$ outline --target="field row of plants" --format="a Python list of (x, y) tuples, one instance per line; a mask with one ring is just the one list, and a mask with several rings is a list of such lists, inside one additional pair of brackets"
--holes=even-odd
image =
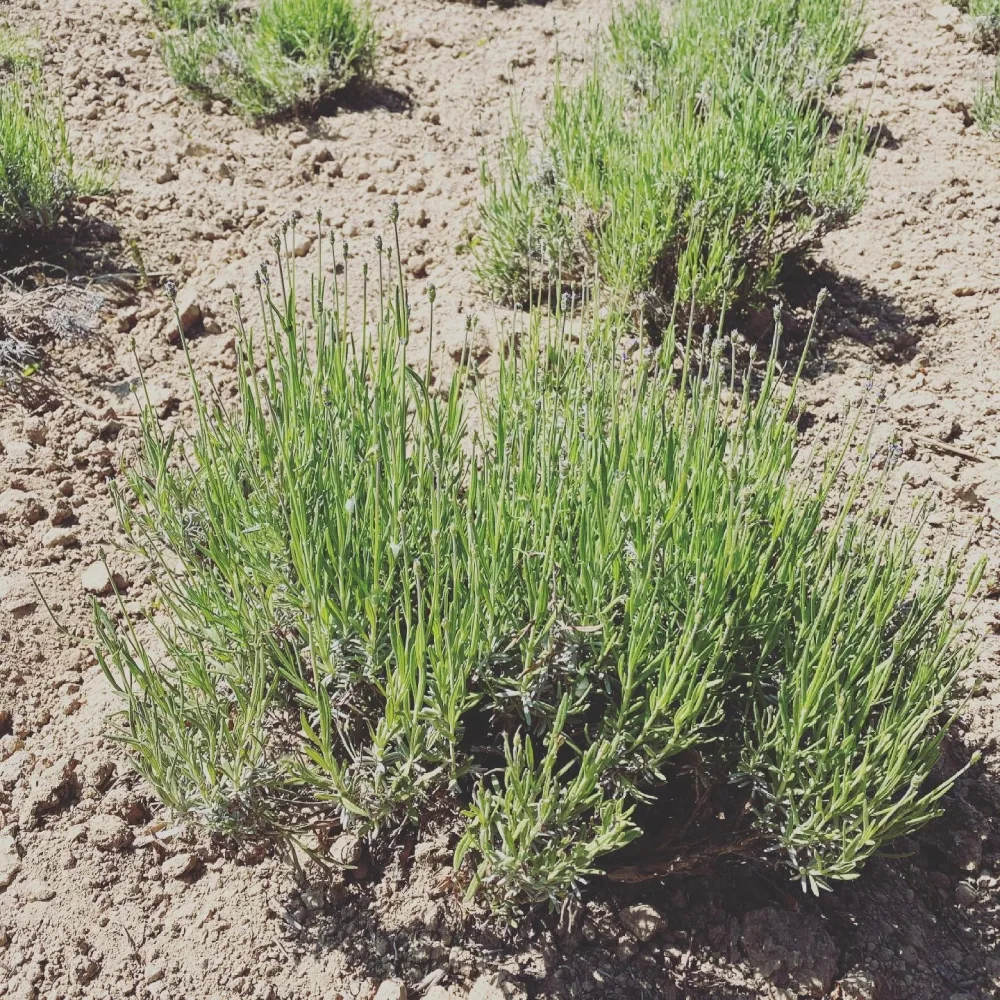
[[(856, 49), (862, 28), (860, 6), (841, 0), (772, 0), (748, 7), (725, 0), (677, 0), (666, 19), (658, 4), (648, 1), (619, 13), (586, 81), (571, 87), (556, 79), (553, 106), (541, 136), (532, 136), (516, 121), (496, 162), (484, 165), (483, 235), (477, 246), (476, 271), (485, 290), (502, 301), (533, 302), (555, 283), (575, 289), (599, 276), (606, 289), (661, 323), (677, 297), (717, 311), (725, 302), (758, 300), (775, 288), (785, 255), (806, 250), (825, 232), (841, 225), (860, 207), (866, 186), (868, 137), (859, 114), (835, 120), (823, 103)], [(363, 0), (266, 0), (249, 6), (226, 0), (149, 0), (167, 69), (192, 96), (221, 100), (254, 120), (314, 109), (346, 87), (373, 82), (378, 65), (378, 32)], [(107, 183), (98, 170), (76, 166), (57, 99), (46, 91), (41, 75), (38, 45), (6, 25), (0, 31), (0, 235), (50, 227), (76, 195), (91, 193)], [(961, 6), (975, 18), (982, 47), (994, 52), (1000, 38), (1000, 0), (962, 0)], [(1000, 66), (994, 79), (977, 94), (973, 114), (987, 132), (1000, 130)]]
[[(838, 121), (823, 103), (862, 36), (860, 13), (850, 0), (678, 0), (667, 9), (645, 2), (618, 11), (590, 74), (572, 86), (557, 82), (551, 113), (537, 136), (516, 123), (499, 159), (484, 168), (483, 227), (475, 248), (479, 280), (498, 298), (530, 305), (502, 344), (497, 378), (432, 384), (431, 353), (414, 357), (397, 231), (363, 275), (369, 301), (348, 320), (346, 251), (339, 279), (324, 245), (308, 288), (286, 264), (297, 220), (273, 237), (274, 257), (256, 272), (258, 327), (238, 304), (238, 403), (227, 406), (192, 373), (197, 423), (187, 434), (165, 430), (147, 410), (140, 456), (114, 492), (125, 529), (156, 571), (157, 597), (143, 621), (96, 606), (97, 653), (128, 706), (119, 731), (149, 785), (180, 814), (222, 835), (292, 838), (322, 859), (341, 830), (366, 839), (376, 857), (400, 833), (452, 830), (458, 878), (500, 912), (565, 901), (607, 868), (670, 872), (728, 855), (779, 865), (810, 890), (856, 876), (867, 857), (932, 818), (955, 776), (933, 774), (954, 710), (955, 682), (972, 653), (960, 636), (966, 609), (952, 602), (963, 556), (922, 550), (923, 510), (906, 511), (868, 474), (867, 401), (829, 452), (804, 461), (796, 442), (796, 376), (784, 384), (775, 346), (741, 373), (721, 317), (728, 302), (756, 303), (778, 283), (783, 257), (849, 217), (863, 201), (867, 165), (861, 120)], [(258, 31), (239, 19), (217, 30)]]

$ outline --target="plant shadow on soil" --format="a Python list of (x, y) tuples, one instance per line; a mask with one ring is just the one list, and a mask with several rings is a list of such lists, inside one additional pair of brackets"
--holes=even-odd
[[(432, 982), (450, 968), (444, 985), (500, 969), (518, 997), (687, 998), (691, 1000), (754, 1000), (761, 997), (830, 996), (874, 1000), (974, 1000), (991, 994), (991, 978), (1000, 975), (995, 929), (1000, 925), (1000, 888), (989, 873), (1000, 865), (1000, 782), (982, 762), (972, 765), (943, 803), (944, 815), (914, 837), (902, 838), (864, 867), (860, 878), (814, 898), (779, 870), (745, 862), (726, 861), (680, 875), (626, 884), (595, 877), (574, 912), (533, 912), (509, 929), (463, 911), (450, 876), (450, 848), (441, 840), (399, 840), (383, 863), (361, 864), (359, 878), (316, 880), (325, 890), (321, 906), (305, 907), (307, 882), (285, 899), (284, 931), (290, 942), (322, 958), (335, 951), (355, 978), (401, 976), (409, 985)], [(941, 773), (951, 773), (971, 760), (970, 748), (957, 736), (946, 744)], [(630, 915), (630, 907), (653, 906), (654, 926), (647, 940)]]
[(316, 115), (321, 116), (335, 115), (339, 109), (355, 112), (383, 110), (393, 114), (403, 114), (412, 110), (414, 104), (412, 96), (406, 91), (376, 81), (371, 83), (353, 85), (323, 101), (316, 107)]
[(934, 326), (941, 318), (933, 305), (927, 302), (908, 308), (894, 297), (855, 277), (842, 274), (825, 262), (817, 264), (805, 259), (792, 259), (787, 262), (781, 278), (783, 301), (783, 320), (787, 335), (786, 352), (797, 357), (809, 328), (817, 299), (823, 289), (829, 296), (822, 306), (817, 330), (820, 341), (811, 348), (812, 359), (807, 369), (820, 367), (827, 372), (843, 369), (844, 363), (829, 350), (837, 342), (851, 342), (873, 353), (879, 361), (900, 364), (908, 362), (917, 354), (922, 332)]

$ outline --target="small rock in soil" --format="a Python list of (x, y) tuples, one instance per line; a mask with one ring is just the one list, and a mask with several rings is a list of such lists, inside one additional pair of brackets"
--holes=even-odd
[(956, 902), (960, 905), (966, 907), (972, 907), (978, 905), (979, 899), (975, 887), (968, 882), (962, 881), (957, 886), (955, 892)]
[(314, 244), (315, 240), (313, 236), (306, 234), (296, 234), (294, 242), (290, 249), (291, 255), (297, 258), (302, 258), (308, 255)]
[(78, 781), (75, 771), (75, 762), (70, 758), (64, 758), (41, 772), (34, 781), (20, 810), (20, 823), (26, 829), (33, 829), (42, 815), (59, 810), (74, 797), (78, 789)]
[(741, 943), (744, 953), (763, 975), (769, 978), (784, 974), (792, 986), (802, 995), (820, 997), (828, 994), (837, 971), (838, 953), (833, 941), (818, 919), (807, 914), (767, 908), (749, 912), (744, 916)]
[(44, 419), (39, 416), (29, 416), (24, 419), (23, 426), (23, 432), (28, 441), (35, 445), (41, 446), (45, 445), (47, 437), (47, 427)]
[(16, 843), (10, 836), (0, 836), (0, 890), (6, 889), (13, 881), (21, 869), (20, 855)]
[(622, 911), (620, 917), (622, 925), (629, 931), (641, 942), (648, 942), (654, 937), (666, 931), (666, 923), (656, 909), (646, 904), (638, 904), (629, 907)]
[(184, 334), (188, 334), (201, 318), (202, 311), (198, 301), (198, 288), (192, 283), (188, 283), (178, 293), (175, 304), (179, 318), (180, 328)]
[(121, 573), (112, 571), (102, 562), (94, 562), (82, 574), (81, 581), (85, 591), (100, 596), (106, 596), (111, 594), (116, 588), (120, 591), (127, 589), (128, 584), (127, 580)]
[(111, 789), (102, 801), (100, 811), (109, 815), (116, 815), (130, 825), (138, 825), (146, 819), (147, 813), (145, 805), (132, 790), (124, 786), (118, 786)]
[(46, 531), (42, 536), (41, 543), (43, 548), (51, 549), (66, 548), (75, 546), (80, 543), (78, 533), (70, 529), (62, 527), (55, 527)]
[(131, 845), (133, 837), (132, 833), (125, 821), (116, 816), (102, 815), (96, 815), (88, 822), (88, 841), (98, 849), (104, 851), (113, 851), (122, 850)]
[(874, 980), (867, 972), (857, 970), (847, 974), (838, 982), (839, 996), (844, 1000), (874, 1000), (876, 993), (876, 986)]
[(336, 862), (347, 867), (355, 867), (360, 864), (362, 857), (362, 844), (358, 838), (350, 834), (342, 834), (333, 843), (330, 848), (330, 856)]
[(468, 996), (468, 1000), (505, 1000), (503, 991), (495, 982), (486, 976), (481, 976), (473, 985)]
[(168, 857), (161, 866), (161, 870), (165, 876), (178, 880), (195, 872), (200, 865), (200, 858), (195, 854), (187, 852)]
[(383, 982), (379, 987), (375, 995), (374, 1000), (407, 1000), (407, 990), (405, 986), (401, 981), (395, 980), (389, 980)]
[(52, 900), (56, 894), (55, 890), (48, 884), (40, 880), (33, 880), (23, 884), (20, 889), (20, 895), (22, 899), (28, 902), (47, 902)]
[(22, 618), (34, 612), (38, 605), (38, 594), (30, 580), (26, 575), (16, 574), (8, 576), (0, 576), (0, 610), (7, 612), (16, 618)]
[(0, 493), (0, 523), (32, 525), (46, 517), (46, 512), (36, 494), (20, 490), (8, 489)]
[(325, 906), (326, 900), (324, 890), (320, 887), (311, 887), (301, 891), (300, 898), (303, 905), (307, 910), (320, 910)]

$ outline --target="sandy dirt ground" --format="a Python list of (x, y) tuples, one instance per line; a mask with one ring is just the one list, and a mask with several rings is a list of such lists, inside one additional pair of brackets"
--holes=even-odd
[[(315, 1000), (390, 998), (610, 997), (955, 1000), (1000, 996), (1000, 586), (989, 586), (973, 626), (981, 642), (949, 767), (983, 752), (947, 801), (945, 816), (891, 857), (870, 862), (861, 879), (813, 901), (775, 874), (723, 871), (626, 892), (598, 885), (572, 924), (539, 916), (509, 940), (465, 923), (443, 877), (449, 853), (438, 844), (404, 845), (379, 877), (311, 881), (274, 853), (215, 844), (173, 824), (136, 780), (106, 727), (117, 702), (88, 648), (92, 598), (108, 596), (102, 552), (135, 610), (150, 596), (147, 568), (123, 551), (106, 485), (135, 445), (138, 412), (131, 391), (141, 364), (156, 406), (168, 421), (189, 416), (186, 370), (162, 280), (176, 281), (197, 370), (229, 386), (234, 362), (231, 296), (250, 298), (252, 276), (274, 227), (296, 211), (303, 272), (312, 265), (316, 212), (361, 266), (386, 228), (389, 200), (401, 203), (403, 253), (421, 337), (425, 285), (437, 286), (438, 361), (446, 367), (464, 344), (466, 315), (479, 316), (474, 353), (487, 367), (503, 315), (477, 293), (465, 252), (476, 222), (480, 156), (494, 148), (514, 105), (531, 121), (542, 116), (559, 54), (568, 73), (585, 63), (610, 4), (591, 0), (502, 8), (417, 0), (376, 5), (385, 48), (378, 89), (316, 119), (253, 129), (214, 104), (196, 105), (178, 93), (159, 60), (155, 31), (138, 0), (6, 0), (0, 18), (43, 39), (47, 79), (65, 95), (68, 123), (81, 157), (108, 160), (114, 194), (90, 200), (71, 245), (25, 247), (13, 274), (23, 289), (0, 294), (0, 323), (44, 335), (51, 365), (18, 396), (0, 396), (0, 997)], [(989, 559), (988, 582), (1000, 569), (1000, 146), (979, 133), (968, 113), (976, 85), (989, 72), (959, 11), (927, 0), (870, 0), (865, 51), (844, 76), (839, 102), (862, 104), (878, 131), (868, 205), (785, 284), (789, 317), (806, 316), (819, 287), (831, 290), (805, 392), (807, 435), (819, 440), (835, 435), (846, 407), (874, 384), (886, 397), (876, 416), (875, 460), (895, 436), (903, 445), (904, 492), (935, 497), (931, 545), (967, 538)], [(84, 278), (63, 285), (62, 266)]]

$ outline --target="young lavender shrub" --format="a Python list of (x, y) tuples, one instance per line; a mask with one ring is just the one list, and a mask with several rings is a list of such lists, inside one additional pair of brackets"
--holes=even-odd
[[(564, 902), (643, 833), (663, 841), (661, 805), (682, 806), (675, 835), (736, 788), (735, 822), (717, 852), (769, 859), (812, 888), (852, 876), (885, 841), (917, 829), (934, 815), (954, 778), (930, 780), (951, 717), (955, 680), (971, 654), (958, 638), (963, 610), (948, 610), (961, 561), (947, 552), (931, 562), (919, 549), (920, 518), (893, 528), (882, 500), (862, 501), (863, 477), (842, 472), (849, 445), (797, 473), (794, 386), (782, 386), (775, 352), (740, 389), (726, 372), (721, 341), (703, 355), (680, 347), (671, 328), (659, 349), (622, 333), (603, 313), (534, 315), (502, 349), (499, 376), (470, 388), (460, 372), (432, 392), (429, 357), (410, 354), (407, 292), (378, 247), (378, 324), (347, 322), (347, 274), (328, 284), (322, 266), (305, 294), (276, 237), (279, 262), (258, 271), (263, 325), (254, 333), (238, 311), (238, 404), (229, 407), (192, 377), (196, 419), (189, 435), (163, 429), (147, 408), (139, 456), (114, 492), (124, 527), (155, 569), (157, 596), (146, 618), (136, 623), (95, 606), (98, 657), (126, 704), (119, 734), (149, 785), (178, 813), (227, 834), (295, 836), (320, 853), (339, 828), (385, 845), (400, 829), (451, 818), (458, 872), (499, 911)], [(681, 797), (692, 770), (699, 790)]]
[(244, 14), (224, 0), (150, 0), (155, 15), (169, 30), (164, 38), (164, 57), (169, 71), (181, 85), (196, 95), (226, 101), (242, 114), (255, 119), (271, 117), (311, 107), (353, 83), (372, 80), (375, 70), (378, 38), (369, 8), (356, 0), (265, 0), (249, 14)]
[(983, 50), (992, 53), (1000, 50), (1000, 0), (959, 0), (954, 5), (967, 13), (975, 20), (976, 38), (977, 42)]
[(22, 64), (7, 77), (0, 79), (0, 243), (15, 237), (20, 238), (27, 232), (51, 227), (75, 197), (98, 192), (105, 187), (105, 180), (98, 169), (79, 167), (73, 154), (61, 108), (47, 96), (39, 73), (34, 66)]
[(4, 73), (37, 67), (39, 59), (38, 43), (36, 39), (26, 35), (11, 27), (9, 23), (0, 22), (0, 73)]
[(476, 249), (478, 279), (491, 294), (503, 300), (528, 301), (556, 283), (571, 288), (598, 276), (603, 286), (627, 305), (696, 300), (709, 310), (735, 298), (757, 300), (774, 287), (783, 256), (803, 249), (828, 230), (843, 225), (863, 203), (868, 167), (861, 121), (853, 118), (837, 135), (822, 102), (860, 41), (862, 25), (853, 0), (678, 0), (666, 12), (653, 0), (617, 12), (594, 69), (575, 87), (558, 81), (539, 143), (516, 120), (494, 163), (483, 166), (482, 231)]
[(180, 29), (191, 29), (200, 28), (215, 23), (229, 15), (232, 5), (226, 0), (147, 0), (147, 5), (157, 21), (166, 27)]
[(975, 96), (972, 112), (975, 120), (986, 134), (994, 138), (1000, 139), (1000, 62), (998, 62), (992, 81), (982, 85)]

